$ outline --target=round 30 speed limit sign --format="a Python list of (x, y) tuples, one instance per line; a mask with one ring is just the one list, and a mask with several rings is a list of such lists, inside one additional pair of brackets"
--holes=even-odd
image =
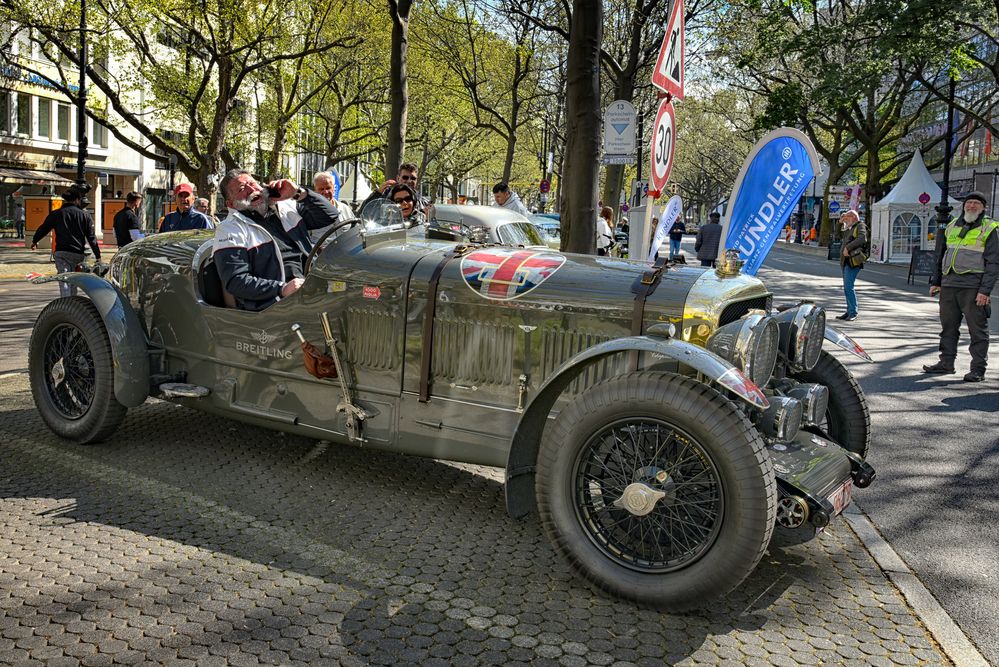
[(672, 103), (667, 99), (662, 99), (657, 112), (653, 129), (652, 142), (650, 154), (652, 189), (662, 191), (667, 183), (673, 164), (676, 132), (675, 121), (675, 113)]

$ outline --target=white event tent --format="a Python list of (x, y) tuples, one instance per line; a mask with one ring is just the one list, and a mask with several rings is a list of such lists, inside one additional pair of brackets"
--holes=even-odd
[(346, 175), (343, 181), (340, 191), (340, 201), (353, 201), (355, 194), (354, 190), (356, 181), (356, 194), (357, 202), (363, 202), (373, 191), (370, 180), (363, 170), (360, 170), (360, 179), (356, 179), (355, 171), (352, 165), (347, 165), (345, 169)]
[[(885, 197), (872, 205), (871, 256), (872, 261), (888, 263), (908, 263), (914, 250), (933, 249), (933, 242), (929, 238), (929, 233), (935, 230), (935, 207), (939, 204), (942, 192), (926, 168), (921, 152), (917, 149), (908, 167), (900, 180)], [(950, 196), (950, 205), (959, 207), (959, 202)]]

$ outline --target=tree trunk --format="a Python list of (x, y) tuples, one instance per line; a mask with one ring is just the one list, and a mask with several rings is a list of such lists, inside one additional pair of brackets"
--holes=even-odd
[(574, 0), (567, 60), (566, 114), (566, 142), (563, 159), (563, 178), (565, 187), (561, 188), (562, 235), (561, 249), (568, 252), (595, 253), (596, 198), (597, 199), (601, 113), (599, 65), (603, 18), (602, 0)]
[(413, 0), (389, 0), (389, 7), (393, 25), (391, 41), (390, 80), (391, 111), (386, 152), (385, 169), (386, 178), (394, 177), (405, 156), (405, 138), (407, 126), (408, 98), (407, 64), (408, 46), (408, 28), (409, 16)]
[(512, 166), (514, 159), (517, 140), (517, 135), (515, 130), (510, 132), (507, 138), (507, 147), (502, 178), (502, 182), (508, 183), (510, 179), (512, 171)]

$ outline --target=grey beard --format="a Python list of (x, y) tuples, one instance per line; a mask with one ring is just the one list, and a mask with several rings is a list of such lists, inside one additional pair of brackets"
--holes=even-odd
[(979, 215), (978, 213), (973, 213), (966, 211), (963, 213), (965, 221), (970, 223), (974, 222), (978, 219)]
[(262, 215), (266, 214), (270, 201), (267, 191), (262, 191), (256, 198), (251, 201), (250, 199), (238, 199), (233, 202), (234, 208), (238, 211), (253, 211)]

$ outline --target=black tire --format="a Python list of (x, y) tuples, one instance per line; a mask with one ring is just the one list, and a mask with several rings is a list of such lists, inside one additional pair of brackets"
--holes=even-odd
[[(642, 372), (617, 377), (588, 388), (545, 429), (538, 458), (536, 488), (540, 521), (559, 554), (584, 578), (603, 591), (657, 608), (678, 611), (699, 607), (738, 586), (757, 565), (769, 543), (775, 522), (777, 489), (772, 464), (759, 435), (748, 419), (727, 399), (707, 385), (672, 373)], [(665, 494), (644, 517), (614, 504), (614, 499), (623, 499), (623, 489), (640, 486)], [(635, 444), (627, 448), (622, 433)]]
[(90, 300), (82, 297), (68, 297), (55, 300), (43, 309), (34, 326), (29, 347), (29, 374), (33, 398), (42, 418), (54, 433), (79, 445), (99, 442), (113, 433), (124, 419), (127, 410), (114, 397), (114, 372), (111, 348), (106, 328), (96, 308)]
[(825, 422), (822, 426), (830, 436), (846, 449), (863, 457), (867, 456), (871, 439), (871, 426), (869, 409), (862, 389), (850, 372), (835, 356), (823, 350), (816, 365), (809, 371), (799, 373), (795, 377), (801, 381), (825, 385), (829, 391), (829, 402)]

